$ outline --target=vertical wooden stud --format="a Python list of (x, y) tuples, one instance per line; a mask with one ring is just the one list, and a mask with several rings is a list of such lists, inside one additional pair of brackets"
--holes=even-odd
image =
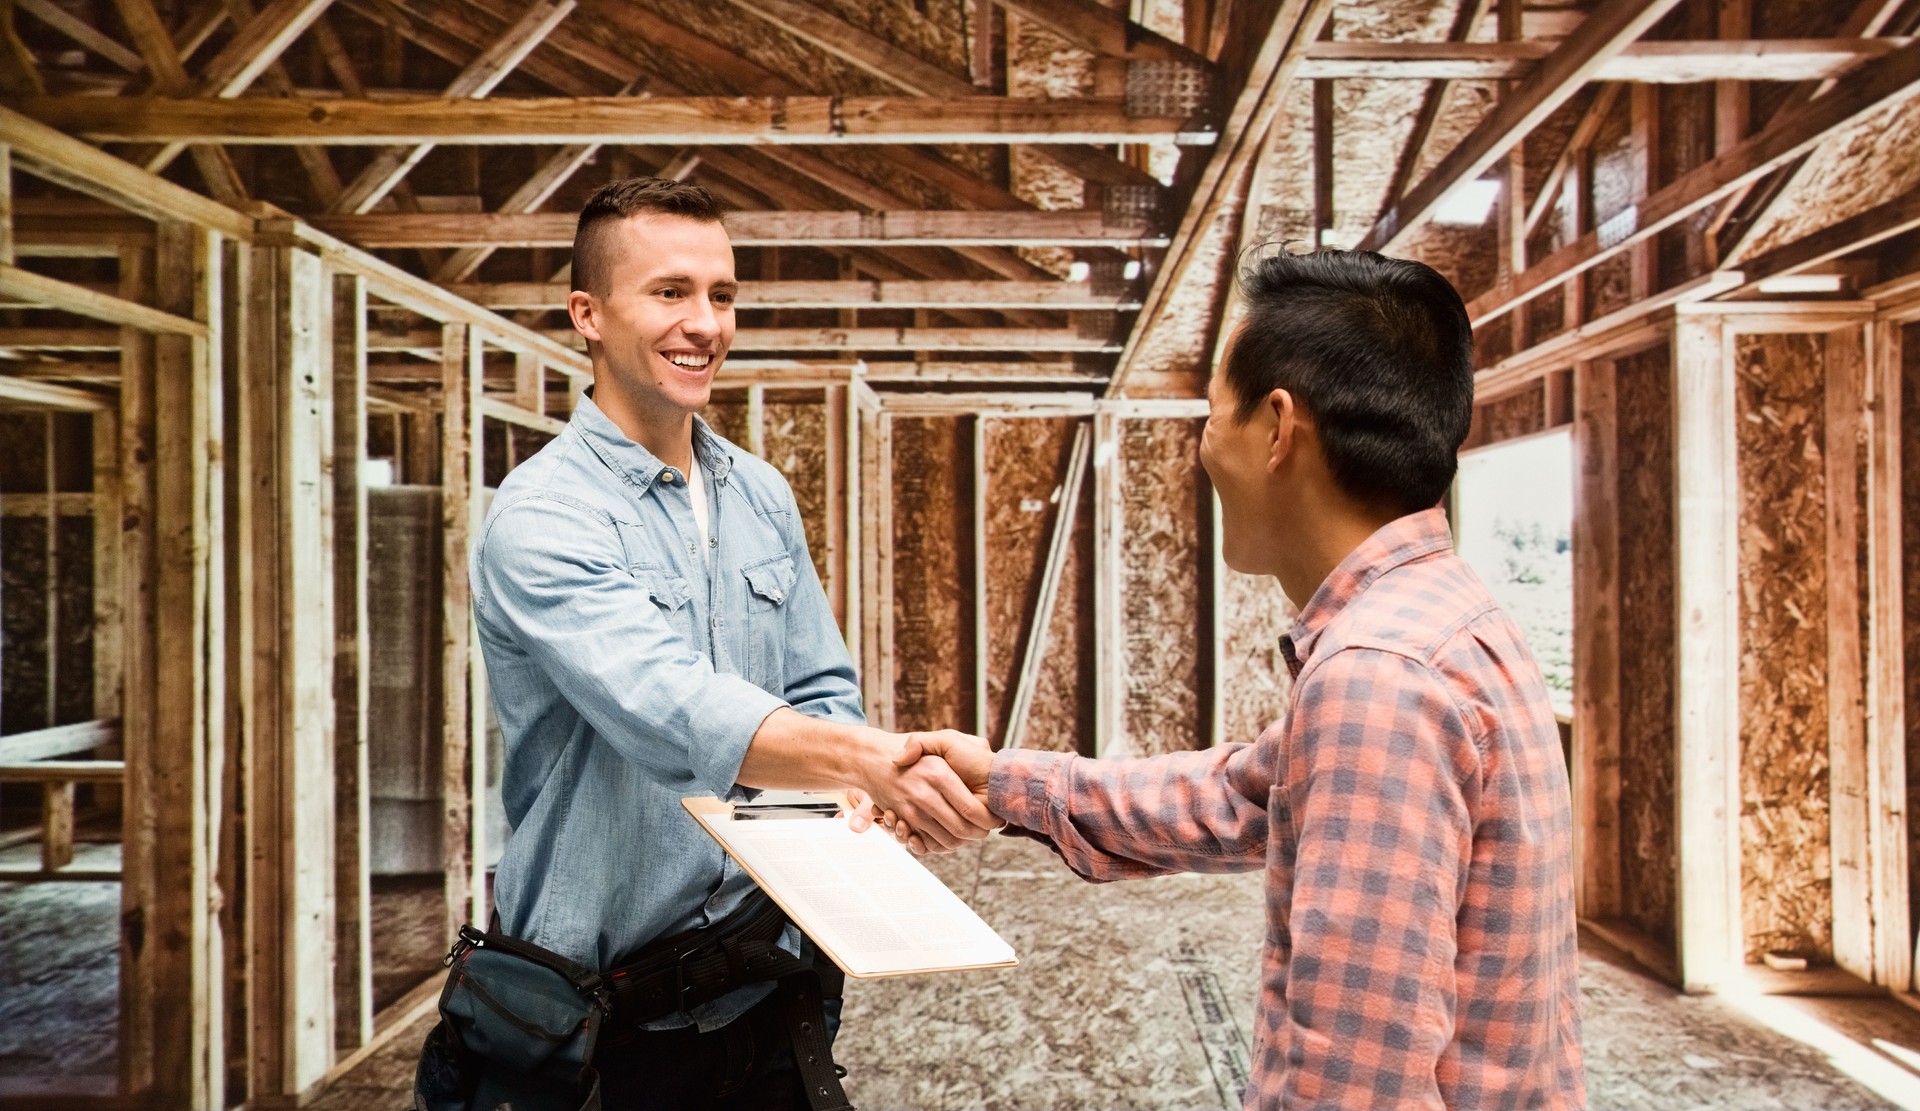
[[(1633, 148), (1636, 170), (1632, 196), (1635, 202), (1643, 200), (1660, 187), (1658, 151), (1660, 142), (1658, 104), (1659, 86), (1645, 83), (1634, 83), (1629, 90)], [(1646, 299), (1658, 288), (1658, 255), (1654, 241), (1650, 240), (1630, 248), (1630, 297), (1635, 303)]]
[(365, 1043), (373, 1034), (370, 862), (370, 797), (367, 711), (370, 699), (366, 463), (367, 309), (365, 279), (352, 275), (336, 275), (332, 287), (333, 502), (335, 654), (335, 968), (336, 1044), (344, 1050)]
[(987, 593), (989, 586), (987, 571), (988, 483), (986, 426), (988, 417), (976, 415), (971, 418), (972, 507), (970, 516), (972, 529), (972, 586), (974, 598), (971, 638), (973, 642), (973, 732), (986, 739), (991, 729), (988, 707), (989, 674)]
[(1095, 547), (1093, 565), (1094, 574), (1095, 706), (1094, 756), (1118, 756), (1128, 754), (1128, 745), (1124, 730), (1126, 693), (1124, 610), (1122, 606), (1123, 568), (1121, 557), (1124, 463), (1120, 449), (1123, 423), (1118, 411), (1104, 405), (1096, 410), (1094, 422)]
[(1834, 959), (1839, 966), (1871, 981), (1874, 971), (1868, 804), (1870, 771), (1865, 732), (1865, 681), (1862, 658), (1859, 565), (1860, 543), (1859, 439), (1863, 422), (1864, 351), (1860, 329), (1848, 327), (1826, 334), (1825, 436), (1828, 728)]
[(826, 557), (827, 580), (824, 584), (831, 612), (844, 633), (848, 629), (846, 555), (850, 550), (847, 539), (848, 523), (847, 503), (842, 490), (847, 486), (849, 451), (849, 392), (846, 386), (827, 386), (824, 397), (825, 427), (824, 463), (825, 471)]
[(1903, 637), (1902, 450), (1915, 450), (1902, 442), (1902, 325), (1877, 321), (1869, 326), (1865, 401), (1867, 465), (1866, 474), (1867, 613), (1866, 712), (1867, 747), (1870, 754), (1868, 811), (1876, 982), (1901, 991), (1911, 987), (1913, 969), (1909, 922), (1906, 741), (1905, 668)]
[[(1225, 613), (1225, 588), (1227, 569), (1223, 556), (1224, 548), (1222, 509), (1217, 490), (1209, 480), (1207, 487), (1205, 544), (1210, 573), (1205, 601), (1212, 635), (1207, 638), (1210, 665), (1209, 696), (1205, 741), (1207, 747), (1215, 747), (1234, 739), (1226, 736), (1224, 675), (1226, 658), (1225, 635), (1222, 618)], [(1254, 738), (1238, 738), (1250, 741)]]
[(60, 623), (59, 586), (61, 552), (59, 541), (61, 519), (58, 492), (58, 414), (49, 410), (43, 416), (44, 427), (43, 480), (46, 493), (45, 510), (46, 533), (44, 551), (46, 574), (43, 603), (45, 624), (44, 651), (46, 660), (45, 727), (58, 725), (59, 664), (61, 633)]
[[(477, 622), (471, 611), (469, 587), (466, 619), (468, 624), (468, 782), (470, 823), (467, 859), (469, 900), (468, 919), (478, 925), (490, 921), (491, 898), (486, 879), (487, 864), (491, 856), (487, 833), (489, 829), (487, 802), (489, 693), (484, 659), (475, 646), (478, 642)], [(468, 551), (479, 532), (487, 504), (484, 497), (486, 466), (484, 427), (481, 405), (484, 389), (485, 353), (478, 331), (468, 328), (465, 411), (470, 452), (466, 476), (466, 534)], [(458, 574), (467, 583), (464, 557)]]
[(471, 846), (474, 821), (470, 775), (471, 761), (470, 599), (468, 574), (474, 438), (478, 399), (472, 395), (467, 353), (470, 344), (478, 344), (466, 325), (448, 324), (442, 328), (442, 361), (441, 476), (443, 589), (442, 602), (442, 860), (445, 882), (446, 937), (451, 937), (459, 925), (470, 920), (473, 897)]
[(11, 146), (0, 142), (0, 264), (12, 265), (15, 260), (15, 243), (13, 227), (13, 201), (11, 155)]
[(1574, 370), (1574, 450), (1577, 467), (1573, 543), (1574, 583), (1574, 766), (1571, 771), (1576, 822), (1576, 902), (1580, 916), (1603, 921), (1621, 913), (1620, 770), (1620, 577), (1617, 422), (1614, 364), (1610, 360), (1578, 363)]
[(514, 404), (533, 412), (544, 414), (545, 408), (544, 369), (538, 357), (530, 353), (518, 352), (515, 356), (515, 373)]
[(43, 783), (42, 852), (42, 869), (51, 872), (72, 864), (74, 851), (75, 799), (75, 785), (72, 781)]
[(751, 453), (762, 459), (766, 459), (765, 414), (765, 386), (756, 383), (748, 387), (748, 446)]
[(1723, 320), (1717, 316), (1686, 314), (1677, 321), (1674, 340), (1676, 519), (1685, 525), (1676, 531), (1676, 752), (1677, 956), (1683, 988), (1691, 992), (1715, 990), (1736, 975), (1743, 953), (1740, 908), (1738, 674), (1738, 491), (1735, 425), (1737, 417), (1733, 365)]

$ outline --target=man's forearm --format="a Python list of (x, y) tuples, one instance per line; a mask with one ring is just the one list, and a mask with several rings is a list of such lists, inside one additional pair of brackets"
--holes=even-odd
[(739, 769), (738, 782), (747, 787), (801, 790), (831, 790), (847, 787), (866, 789), (882, 770), (889, 769), (898, 744), (894, 737), (878, 729), (817, 718), (783, 707), (768, 715), (754, 735)]

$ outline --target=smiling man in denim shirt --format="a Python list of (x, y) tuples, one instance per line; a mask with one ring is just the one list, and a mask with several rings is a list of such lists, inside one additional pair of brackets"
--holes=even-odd
[[(513, 832), (496, 872), (500, 929), (603, 972), (623, 965), (652, 942), (701, 929), (716, 937), (767, 906), (753, 883), (680, 807), (683, 795), (744, 799), (751, 788), (854, 789), (950, 849), (997, 824), (939, 759), (896, 769), (903, 738), (866, 726), (848, 654), (814, 570), (791, 491), (778, 471), (715, 434), (698, 416), (735, 330), (733, 250), (713, 199), (696, 185), (635, 178), (602, 187), (580, 215), (568, 312), (588, 343), (596, 383), (558, 437), (503, 482), (475, 549), (472, 574), (480, 640), (507, 752), (502, 789)], [(830, 1105), (794, 1058), (773, 983), (736, 976), (704, 1003), (654, 1014), (617, 1004), (595, 1058), (607, 1108), (793, 1107)], [(790, 925), (772, 925), (769, 936), (791, 954), (806, 944)]]

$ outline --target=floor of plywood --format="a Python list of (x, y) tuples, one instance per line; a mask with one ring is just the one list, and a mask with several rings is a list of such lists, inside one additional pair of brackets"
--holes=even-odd
[[(849, 1069), (848, 1093), (862, 1109), (1212, 1109), (1230, 1106), (1251, 1031), (1263, 926), (1261, 876), (1179, 877), (1110, 885), (1087, 885), (1065, 872), (1043, 846), (997, 838), (933, 864), (936, 870), (1015, 946), (1023, 963), (1016, 969), (851, 984), (838, 1056)], [(1591, 1106), (1622, 1111), (1920, 1108), (1920, 1013), (1889, 997), (1681, 996), (1598, 936), (1584, 935), (1582, 969)], [(0, 1077), (37, 1073), (57, 1059), (68, 1077), (83, 1067), (111, 1075), (116, 887), (108, 884), (0, 884)], [(316, 1111), (398, 1111), (408, 1103), (414, 1055), (428, 1023), (423, 1019), (335, 1082), (310, 1107)], [(416, 937), (410, 970), (438, 962), (425, 929), (438, 888), (424, 882), (388, 894), (383, 963), (401, 959), (389, 946)], [(89, 1028), (102, 1037), (75, 1042)]]

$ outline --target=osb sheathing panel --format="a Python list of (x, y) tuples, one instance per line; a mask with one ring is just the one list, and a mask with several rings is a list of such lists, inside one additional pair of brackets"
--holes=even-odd
[[(1035, 621), (1041, 582), (1065, 492), (1063, 487), (1078, 420), (1022, 418), (987, 420), (984, 431), (987, 469), (986, 530), (988, 717), (991, 741), (998, 747), (1006, 735), (1023, 655)], [(1069, 535), (1070, 546), (1048, 628), (1048, 650), (1041, 663), (1023, 747), (1068, 752), (1083, 750), (1093, 695), (1090, 580), (1087, 572), (1092, 502), (1083, 495)]]
[(895, 724), (902, 729), (971, 728), (973, 716), (973, 590), (971, 566), (971, 428), (962, 418), (896, 418), (893, 422), (893, 516)]
[(1827, 710), (1826, 625), (1823, 337), (1803, 335), (1740, 336), (1736, 343), (1740, 509), (1740, 702), (1742, 910), (1748, 959), (1774, 949), (1830, 958), (1832, 937)]
[[(1094, 54), (1074, 46), (1048, 29), (1009, 11), (1005, 16), (1007, 43), (1007, 88), (1008, 96), (1059, 99), (1084, 97), (1094, 93)], [(1042, 209), (1079, 209), (1087, 204), (1084, 180), (1026, 146), (1014, 146), (1009, 163), (1011, 192)], [(1074, 258), (1071, 250), (1059, 247), (1019, 248), (1021, 257), (1063, 278)]]
[[(1904, 328), (1903, 356), (1905, 363), (1902, 387), (1902, 537), (1904, 596), (1904, 652), (1907, 742), (1908, 814), (1913, 815), (1920, 804), (1920, 325)], [(1914, 912), (1909, 921), (1920, 922), (1920, 820), (1907, 823), (1909, 841), (1910, 897)]]
[[(1641, 154), (1635, 146), (1631, 123), (1631, 94), (1621, 94), (1615, 102), (1592, 143), (1592, 216), (1595, 227), (1621, 213), (1644, 195), (1644, 168)], [(1601, 316), (1630, 303), (1631, 252), (1590, 269), (1586, 278), (1590, 310), (1589, 318)]]
[(744, 392), (730, 391), (726, 393), (716, 392), (700, 415), (717, 434), (744, 449), (749, 446), (748, 418), (748, 405)]
[(1277, 641), (1291, 625), (1297, 610), (1270, 576), (1249, 576), (1226, 569), (1220, 584), (1220, 599), (1216, 622), (1221, 643), (1222, 741), (1249, 742), (1285, 715), (1292, 681)]
[[(693, 0), (638, 0), (651, 12), (733, 50), (750, 62), (793, 81), (795, 91), (819, 95), (895, 95), (899, 87), (861, 71), (741, 8), (726, 7), (717, 19), (713, 7)], [(691, 86), (701, 69), (687, 66), (676, 56), (637, 37), (624, 40), (628, 50), (679, 81), (684, 72)], [(854, 25), (866, 30), (874, 30), (864, 20)]]
[(1188, 419), (1124, 420), (1119, 451), (1122, 469), (1122, 587), (1119, 593), (1125, 640), (1123, 663), (1126, 683), (1124, 730), (1130, 752), (1143, 755), (1194, 749), (1202, 744), (1200, 574), (1203, 477), (1196, 458), (1201, 421)]
[(1920, 154), (1911, 138), (1920, 127), (1920, 101), (1911, 100), (1880, 111), (1853, 127), (1842, 130), (1823, 142), (1810, 158), (1802, 184), (1791, 197), (1783, 197), (1758, 235), (1749, 257), (1784, 244), (1906, 194), (1920, 184)]
[(1674, 748), (1675, 544), (1672, 394), (1668, 350), (1664, 345), (1617, 362), (1619, 534), (1633, 539), (1620, 549), (1620, 688), (1621, 754), (1620, 817), (1623, 916), (1654, 938), (1672, 943), (1675, 927)]
[(1545, 426), (1545, 404), (1543, 392), (1537, 382), (1529, 387), (1489, 401), (1477, 407), (1475, 415), (1477, 443), (1492, 444), (1540, 432)]
[(827, 555), (828, 482), (827, 477), (827, 421), (823, 392), (813, 391), (769, 391), (764, 405), (764, 434), (767, 461), (784, 475), (792, 489), (815, 569), (822, 584), (828, 580)]

